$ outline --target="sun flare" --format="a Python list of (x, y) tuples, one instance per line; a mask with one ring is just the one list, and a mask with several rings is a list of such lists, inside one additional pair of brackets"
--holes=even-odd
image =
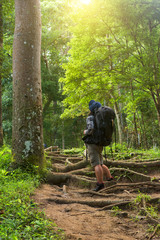
[(92, 1), (90, 0), (80, 0), (80, 2), (87, 5), (88, 4)]

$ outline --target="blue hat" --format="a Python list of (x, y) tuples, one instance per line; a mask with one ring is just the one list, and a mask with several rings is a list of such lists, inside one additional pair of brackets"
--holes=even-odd
[(96, 107), (97, 108), (101, 107), (101, 104), (100, 103), (93, 100), (92, 99), (89, 103), (89, 109), (92, 113)]

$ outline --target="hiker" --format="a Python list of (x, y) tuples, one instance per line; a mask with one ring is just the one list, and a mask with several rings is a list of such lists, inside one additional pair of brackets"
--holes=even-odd
[(96, 138), (98, 137), (97, 128), (96, 130), (95, 121), (95, 110), (101, 107), (101, 105), (100, 103), (93, 100), (92, 99), (89, 103), (89, 108), (90, 112), (89, 115), (86, 120), (87, 125), (87, 129), (83, 132), (85, 136), (83, 138), (88, 150), (88, 153), (91, 164), (94, 168), (97, 181), (96, 188), (93, 190), (96, 191), (96, 192), (104, 188), (103, 176), (105, 175), (107, 180), (109, 181), (113, 180), (113, 178), (107, 166), (103, 164), (103, 156), (102, 154), (103, 148), (104, 147), (99, 145)]

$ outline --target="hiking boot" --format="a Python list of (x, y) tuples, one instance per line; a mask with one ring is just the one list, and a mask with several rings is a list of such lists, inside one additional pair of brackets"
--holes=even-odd
[(92, 190), (97, 192), (104, 188), (104, 183), (98, 183), (95, 185), (97, 185), (95, 189)]

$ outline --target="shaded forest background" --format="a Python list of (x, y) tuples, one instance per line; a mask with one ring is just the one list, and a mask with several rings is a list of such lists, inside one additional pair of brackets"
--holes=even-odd
[[(42, 32), (41, 68), (43, 103), (43, 123), (44, 143), (48, 146), (53, 145), (57, 145), (61, 148), (83, 147), (83, 143), (81, 139), (85, 123), (85, 119), (88, 112), (88, 103), (92, 98), (113, 108), (116, 113), (117, 142), (125, 144), (129, 147), (149, 149), (150, 148), (158, 148), (160, 144), (159, 134), (160, 132), (160, 4), (158, 0), (148, 0), (144, 1), (128, 0), (115, 0), (114, 3), (107, 0), (94, 0), (88, 5), (72, 0), (41, 0)], [(1, 51), (3, 63), (1, 71), (2, 86), (3, 96), (2, 94), (3, 130), (5, 143), (11, 144), (12, 138), (12, 57), (13, 47), (14, 21), (15, 16), (14, 9), (14, 1), (4, 1), (3, 8), (3, 52)]]

